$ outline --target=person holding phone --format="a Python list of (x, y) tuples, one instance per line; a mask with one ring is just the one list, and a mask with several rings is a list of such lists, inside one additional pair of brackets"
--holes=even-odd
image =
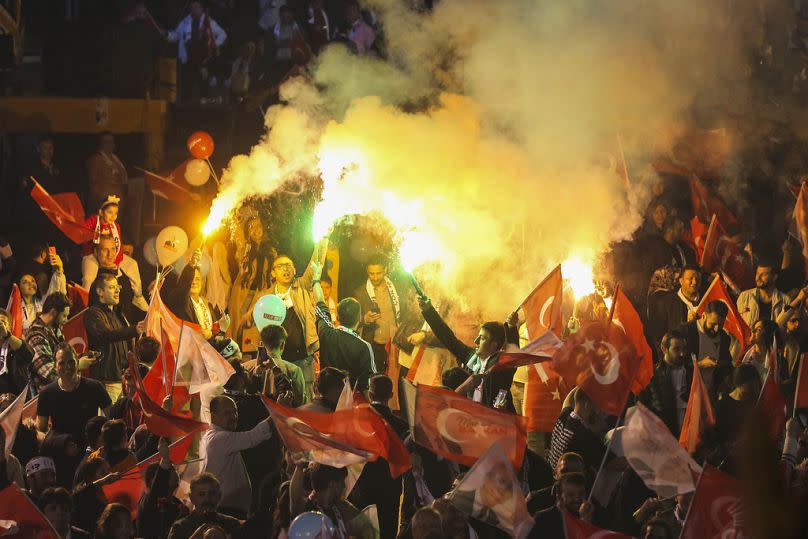
[(36, 278), (33, 274), (27, 273), (22, 274), (18, 281), (22, 303), (22, 332), (26, 333), (42, 310), (44, 298), (55, 292), (66, 294), (66, 280), (62, 260), (53, 246), (48, 246), (46, 259), (52, 268), (49, 284), (44, 294), (40, 293), (40, 289)]
[(5, 309), (0, 308), (0, 394), (7, 393), (19, 394), (26, 386), (28, 379), (28, 373), (27, 368), (33, 357), (31, 350), (22, 340), (11, 333), (11, 317)]

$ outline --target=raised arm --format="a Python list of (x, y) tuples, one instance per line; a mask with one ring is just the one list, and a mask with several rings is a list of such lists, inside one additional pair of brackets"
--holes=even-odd
[(465, 364), (469, 357), (474, 350), (460, 341), (449, 327), (439, 315), (427, 297), (420, 302), (422, 314), (425, 320), (437, 338), (462, 364)]
[[(324, 266), (328, 248), (328, 236), (322, 238), (319, 243), (315, 245), (311, 258), (304, 273), (299, 279), (300, 284), (305, 290), (310, 290), (315, 280), (313, 264), (319, 264), (320, 272)], [(319, 276), (315, 279), (319, 281)]]

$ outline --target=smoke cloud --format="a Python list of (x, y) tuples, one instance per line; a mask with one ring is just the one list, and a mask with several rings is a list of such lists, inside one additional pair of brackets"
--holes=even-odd
[[(433, 239), (441, 262), (429, 265), (429, 282), (439, 282), (444, 292), (495, 318), (514, 308), (550, 269), (571, 255), (592, 261), (612, 243), (629, 237), (640, 224), (656, 178), (646, 167), (656, 142), (677, 125), (710, 114), (717, 108), (739, 110), (746, 106), (748, 86), (743, 46), (755, 13), (735, 2), (644, 0), (602, 1), (442, 0), (431, 13), (419, 12), (404, 0), (367, 0), (363, 5), (374, 9), (383, 26), (387, 60), (353, 55), (345, 46), (334, 44), (322, 53), (308, 76), (292, 79), (281, 87), (282, 105), (271, 108), (266, 115), (267, 135), (246, 155), (232, 159), (213, 210), (227, 213), (248, 196), (271, 193), (301, 174), (321, 174), (341, 193), (331, 201), (345, 211), (384, 211), (396, 225), (415, 226)], [(631, 182), (628, 190), (613, 168), (623, 149)]]

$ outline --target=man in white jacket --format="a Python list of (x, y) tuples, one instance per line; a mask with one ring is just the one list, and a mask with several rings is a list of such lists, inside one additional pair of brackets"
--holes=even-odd
[(190, 3), (190, 13), (182, 19), (173, 31), (164, 31), (164, 37), (171, 42), (178, 42), (179, 73), (180, 93), (183, 100), (192, 98), (194, 86), (198, 86), (201, 98), (206, 96), (209, 82), (208, 63), (216, 54), (217, 50), (226, 40), (227, 34), (205, 11), (200, 0), (195, 0)]

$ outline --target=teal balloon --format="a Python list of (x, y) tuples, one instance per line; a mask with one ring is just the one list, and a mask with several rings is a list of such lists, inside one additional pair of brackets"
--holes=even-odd
[(269, 294), (262, 297), (257, 301), (253, 310), (253, 318), (256, 326), (259, 331), (269, 325), (281, 326), (284, 322), (287, 310), (284, 301), (276, 295)]
[(288, 535), (288, 539), (312, 539), (316, 538), (329, 539), (333, 538), (337, 532), (330, 518), (322, 513), (317, 511), (308, 511), (300, 514), (293, 520), (289, 528)]

